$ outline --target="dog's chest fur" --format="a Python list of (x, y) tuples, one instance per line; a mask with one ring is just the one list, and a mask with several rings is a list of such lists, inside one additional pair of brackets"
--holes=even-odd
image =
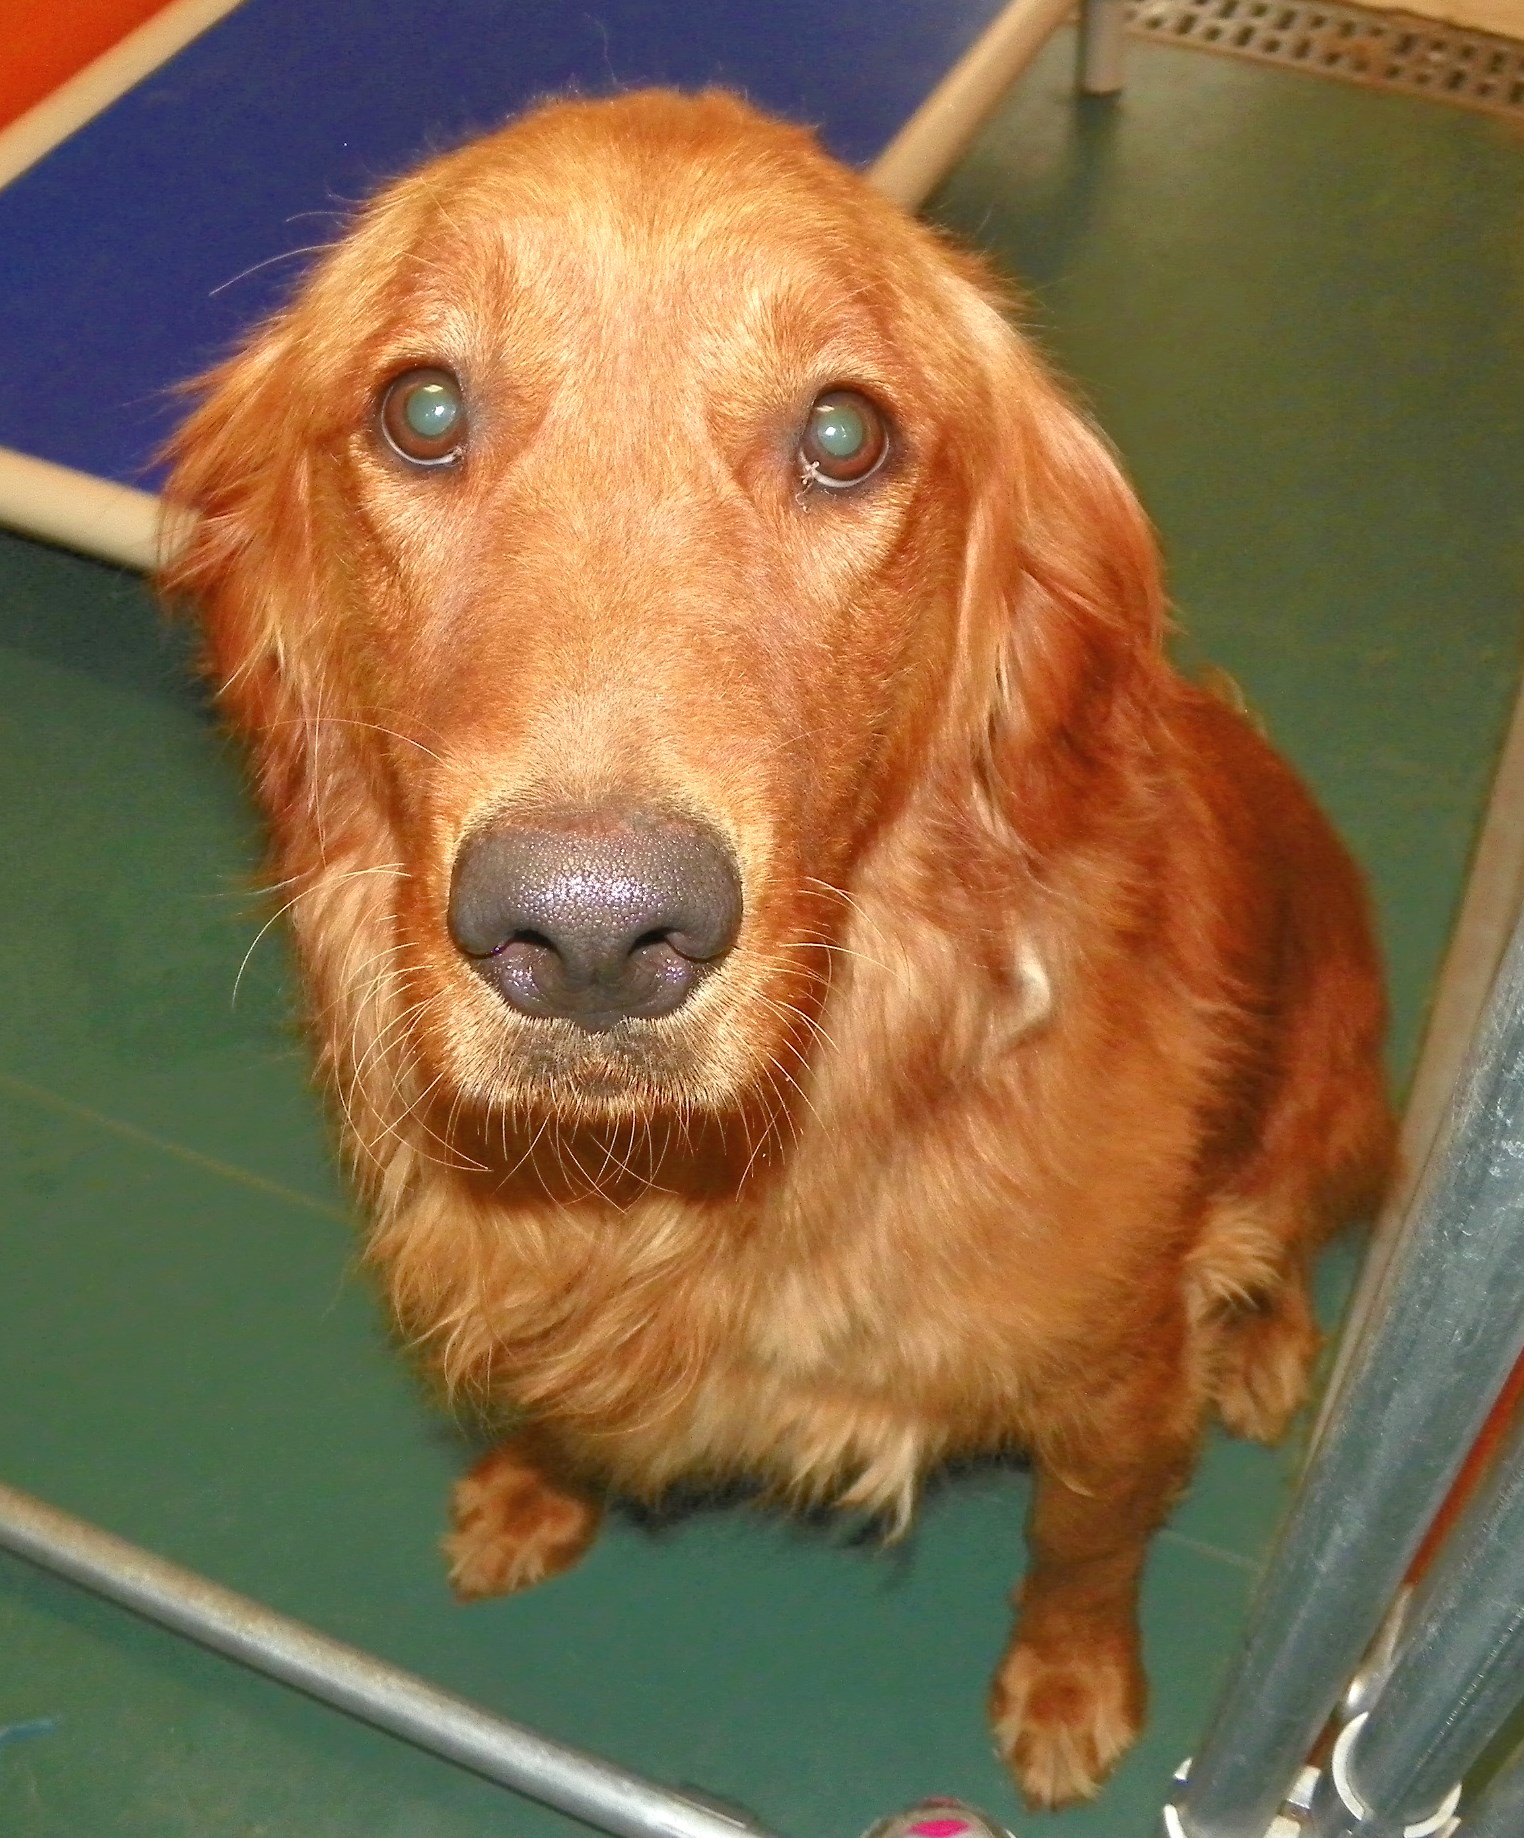
[[(588, 1208), (582, 1214), (475, 1203), (445, 1171), (423, 1162), (411, 1200), (380, 1230), (376, 1247), (404, 1318), (434, 1331), (449, 1367), (551, 1421), (591, 1467), (624, 1488), (651, 1494), (680, 1479), (753, 1477), (801, 1499), (833, 1499), (903, 1519), (926, 1470), (944, 1457), (1018, 1442), (1031, 1407), (1089, 1334), (1093, 1350), (1097, 1318), (1127, 1304), (1076, 1255), (1075, 1236), (1085, 1236), (1072, 1181), (1044, 1176), (1010, 1126), (1008, 1093), (977, 1083), (953, 1101), (881, 1137), (873, 1153), (847, 1160), (838, 1149), (817, 1168), (796, 1150), (790, 1179), (750, 1206), (716, 1207), (653, 1194), (627, 1210)], [(1120, 1224), (1120, 1197), (1103, 1178), (1086, 1197)]]
[[(1177, 1129), (1136, 1139), (1096, 1114), (1095, 1092), (1105, 1089), (1111, 1120), (1138, 1114), (1128, 1095), (1176, 1077), (1139, 1032), (1125, 1048), (1098, 1036), (1076, 1077), (1073, 1029), (1058, 1073), (1041, 1027), (1029, 1034), (1017, 985), (1003, 1009), (977, 988), (951, 1010), (907, 1018), (895, 1005), (855, 1005), (775, 1179), (758, 1181), (748, 1197), (701, 1201), (652, 1190), (626, 1207), (510, 1202), (390, 1135), (396, 1203), (381, 1202), (373, 1247), (404, 1323), (435, 1346), (445, 1375), (541, 1416), (616, 1485), (647, 1494), (692, 1476), (755, 1477), (800, 1497), (840, 1499), (903, 1517), (922, 1474), (940, 1459), (1021, 1442), (1035, 1406), (1048, 1411), (1080, 1370), (1093, 1382), (1124, 1349), (1145, 1283), (1131, 1247), (1161, 1245), (1138, 1215), (1173, 1211), (1191, 1148), (1188, 1104), (1177, 1107)], [(892, 1038), (910, 1035), (935, 1044), (917, 1081), (881, 1076)]]

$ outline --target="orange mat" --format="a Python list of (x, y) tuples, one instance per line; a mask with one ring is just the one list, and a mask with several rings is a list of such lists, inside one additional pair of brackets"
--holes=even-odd
[(1524, 1404), (1524, 1358), (1520, 1358), (1499, 1396), (1410, 1569), (1408, 1582), (1416, 1582), (1429, 1567), (1456, 1521), (1461, 1515), (1490, 1469)]
[(7, 125), (161, 9), (167, 0), (6, 0), (3, 42), (0, 46), (0, 127)]

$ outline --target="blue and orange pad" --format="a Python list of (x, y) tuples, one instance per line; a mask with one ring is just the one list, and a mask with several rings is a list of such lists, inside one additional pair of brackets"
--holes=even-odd
[(453, 145), (549, 93), (597, 94), (649, 84), (731, 86), (778, 113), (816, 127), (836, 155), (868, 164), (1001, 9), (996, 0), (603, 0), (598, 9), (520, 0), (248, 0), (0, 192), (0, 347), (7, 355), (7, 385), (0, 393), (0, 445), (132, 486), (156, 485), (154, 457), (178, 413), (173, 387), (224, 355), (247, 327), (286, 297), (312, 246), (329, 240), (349, 207), (425, 155)]

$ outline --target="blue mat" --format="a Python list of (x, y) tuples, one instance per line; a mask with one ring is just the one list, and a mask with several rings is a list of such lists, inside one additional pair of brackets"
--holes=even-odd
[(653, 83), (732, 86), (773, 111), (816, 126), (839, 157), (864, 165), (877, 155), (951, 65), (1001, 10), (995, 0), (603, 0), (597, 11), (516, 0), (250, 0), (0, 193), (0, 349), (7, 353), (10, 385), (0, 392), (0, 445), (132, 485), (155, 486), (154, 454), (179, 412), (171, 390), (231, 348), (241, 330), (284, 298), (307, 258), (292, 252), (330, 238), (348, 206), (431, 151), (447, 148), (549, 92), (596, 94)]

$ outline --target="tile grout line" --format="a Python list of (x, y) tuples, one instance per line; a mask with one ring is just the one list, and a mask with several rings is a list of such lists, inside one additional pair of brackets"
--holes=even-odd
[[(71, 1100), (0, 1070), (0, 1087), (43, 1108), (84, 1121), (118, 1136), (247, 1187), (285, 1201), (326, 1218), (349, 1223), (352, 1215), (272, 1180)], [(1257, 1577), (1262, 1569), (1261, 1562), (1165, 1526), (1158, 1536), (1183, 1548)]]
[(118, 1136), (267, 1195), (281, 1199), (323, 1217), (349, 1223), (351, 1214), (262, 1176), (71, 1100), (0, 1070), (0, 1090), (8, 1091), (43, 1108), (84, 1121)]
[(1199, 1555), (1206, 1556), (1247, 1573), (1257, 1578), (1264, 1568), (1262, 1562), (1193, 1537), (1166, 1525), (1156, 1536), (1173, 1542)]

